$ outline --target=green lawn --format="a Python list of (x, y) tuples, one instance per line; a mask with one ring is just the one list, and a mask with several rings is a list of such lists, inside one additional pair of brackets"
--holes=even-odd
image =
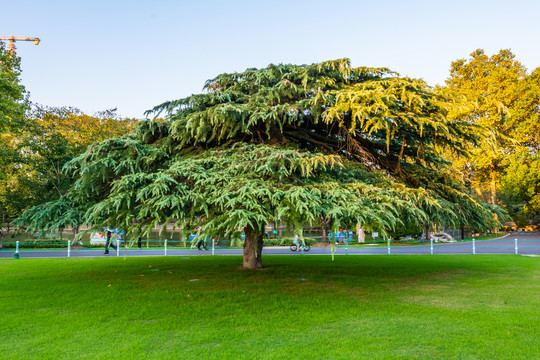
[(337, 256), (333, 264), (328, 256), (264, 256), (265, 271), (240, 271), (241, 258), (236, 256), (69, 259), (36, 259), (0, 260), (0, 353), (3, 359), (33, 358), (38, 359), (140, 359), (144, 358), (193, 359), (373, 359), (381, 358), (524, 359), (540, 359), (540, 258), (503, 255), (461, 256)]

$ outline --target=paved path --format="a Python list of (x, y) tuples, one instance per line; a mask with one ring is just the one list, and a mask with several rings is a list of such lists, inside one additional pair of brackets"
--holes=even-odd
[[(475, 241), (475, 254), (515, 254), (515, 239), (518, 239), (518, 254), (540, 254), (540, 232), (517, 232), (500, 239)], [(434, 244), (433, 254), (473, 254), (472, 242), (461, 242), (463, 243)], [(352, 255), (377, 255), (388, 254), (388, 247), (367, 247), (337, 248), (335, 254), (342, 255), (346, 253)], [(19, 258), (50, 258), (67, 257), (67, 250), (29, 250), (21, 249)], [(414, 246), (391, 246), (390, 254), (431, 254), (430, 244)], [(86, 249), (82, 250), (71, 250), (70, 257), (117, 257), (116, 251), (111, 250), (109, 255), (104, 255), (103, 250)], [(130, 257), (137, 256), (164, 256), (164, 250), (140, 250), (121, 250), (118, 255)], [(265, 247), (262, 255), (300, 255), (300, 252), (292, 252), (288, 247)], [(182, 250), (168, 249), (167, 256), (211, 255), (213, 251)], [(242, 255), (242, 249), (215, 249), (215, 255)], [(331, 248), (311, 248), (310, 252), (305, 252), (306, 255), (331, 255)], [(14, 251), (1, 250), (0, 258), (12, 258)]]

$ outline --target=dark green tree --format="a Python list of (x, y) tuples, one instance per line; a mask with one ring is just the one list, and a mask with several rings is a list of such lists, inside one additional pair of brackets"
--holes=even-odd
[[(385, 234), (403, 221), (425, 224), (436, 223), (450, 225), (466, 223), (481, 229), (497, 222), (493, 210), (475, 201), (452, 173), (443, 155), (447, 151), (463, 156), (467, 155), (467, 145), (483, 140), (484, 129), (453, 115), (462, 112), (462, 104), (432, 89), (420, 80), (402, 78), (385, 68), (353, 68), (347, 59), (308, 65), (271, 65), (264, 69), (249, 69), (242, 73), (222, 74), (206, 83), (204, 93), (161, 104), (148, 113), (157, 116), (165, 112), (165, 120), (142, 122), (134, 134), (94, 144), (66, 165), (65, 170), (78, 178), (70, 191), (70, 201), (83, 215), (83, 222), (97, 228), (104, 226), (119, 226), (131, 233), (149, 232), (154, 227), (172, 222), (179, 226), (202, 224), (203, 233), (219, 237), (245, 231), (243, 267), (249, 269), (261, 268), (264, 225), (272, 221), (284, 221), (298, 229), (323, 217), (331, 228), (354, 227), (358, 222)], [(18, 223), (27, 223), (30, 217), (25, 214)]]

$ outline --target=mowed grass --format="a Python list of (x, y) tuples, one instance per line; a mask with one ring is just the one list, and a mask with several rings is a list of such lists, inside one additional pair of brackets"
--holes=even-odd
[(239, 268), (242, 258), (234, 256), (68, 259), (36, 259), (0, 260), (0, 353), (2, 359), (82, 359), (364, 359), (393, 358), (420, 359), (441, 358), (464, 359), (540, 359), (540, 258), (502, 255), (426, 256), (337, 256), (333, 263), (328, 256), (263, 256), (266, 269), (259, 271), (244, 271)]

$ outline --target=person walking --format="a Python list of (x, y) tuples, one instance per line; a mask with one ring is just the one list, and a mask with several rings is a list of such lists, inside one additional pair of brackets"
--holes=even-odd
[[(206, 245), (206, 241), (211, 237), (208, 235), (206, 236), (202, 235), (204, 236), (199, 236), (199, 238), (197, 242), (197, 249), (199, 250), (205, 250), (207, 251), (208, 249)], [(202, 246), (202, 249), (201, 248)]]
[[(107, 228), (106, 231), (106, 245), (104, 254), (109, 254), (109, 246), (113, 248), (116, 251), (118, 251), (117, 247), (111, 242), (112, 234), (115, 233), (111, 228)], [(116, 239), (116, 236), (115, 237)]]
[[(206, 246), (205, 235), (201, 235), (201, 228), (203, 228), (199, 225), (196, 229), (197, 230), (196, 241), (196, 246), (198, 250), (208, 250)], [(209, 236), (206, 236), (206, 238), (209, 238)], [(200, 248), (202, 247), (203, 249)]]

